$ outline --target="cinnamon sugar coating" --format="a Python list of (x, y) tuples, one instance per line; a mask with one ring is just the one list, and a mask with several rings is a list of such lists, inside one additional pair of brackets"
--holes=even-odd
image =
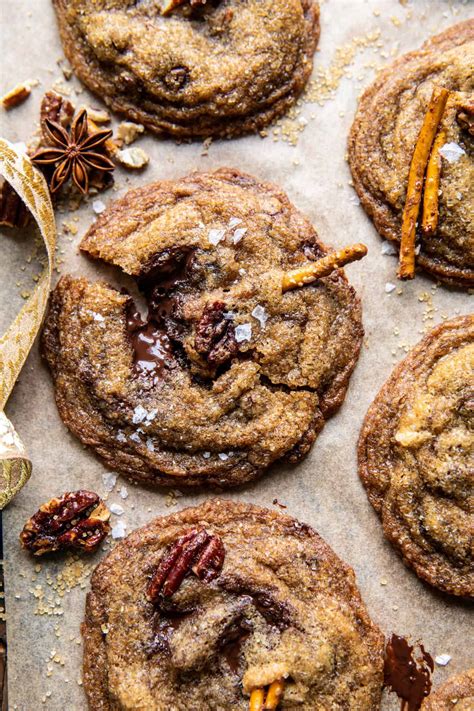
[(451, 94), (440, 126), (446, 133), (446, 144), (456, 144), (463, 153), (454, 162), (442, 157), (439, 193), (439, 220), (437, 230), (432, 234), (421, 235), (421, 211), (418, 222), (419, 252), (415, 263), (437, 279), (466, 289), (474, 285), (474, 151), (473, 138), (462, 118), (462, 106), (471, 102), (474, 91), (474, 19), (456, 25), (429, 40), (418, 50), (402, 56), (380, 73), (373, 84), (363, 93), (349, 138), (349, 160), (355, 187), (364, 208), (382, 237), (398, 245), (400, 241), (402, 218), (410, 165), (418, 137), (434, 87), (445, 87)]
[[(358, 591), (352, 569), (343, 563), (313, 529), (291, 518), (253, 505), (215, 500), (173, 515), (157, 519), (128, 536), (100, 564), (93, 575), (82, 632), (84, 640), (83, 681), (90, 709), (104, 711), (131, 711), (145, 708), (149, 711), (201, 709), (247, 711), (252, 687), (267, 685), (281, 676), (286, 677), (280, 709), (295, 708), (308, 711), (349, 708), (353, 711), (375, 711), (379, 709), (383, 676), (383, 635), (371, 621)], [(187, 576), (165, 606), (156, 607), (146, 598), (147, 582), (175, 539), (198, 526), (221, 538), (226, 553), (221, 573), (208, 584), (193, 575)]]
[(184, 2), (164, 17), (161, 13), (162, 2), (133, 2), (122, 0), (53, 0), (65, 53), (79, 78), (113, 109), (157, 132), (183, 137), (231, 136), (261, 129), (294, 103), (311, 74), (313, 55), (319, 36), (319, 6), (316, 0), (210, 0), (204, 4)]
[(399, 551), (407, 565), (413, 568), (419, 577), (441, 590), (455, 595), (474, 597), (474, 568), (473, 547), (474, 513), (473, 499), (474, 403), (473, 375), (474, 369), (474, 316), (469, 315), (446, 322), (432, 330), (396, 368), (369, 408), (359, 439), (359, 472), (370, 501), (381, 518), (385, 535)]
[(363, 334), (360, 303), (341, 270), (304, 287), (282, 294), (282, 273), (327, 253), (310, 224), (291, 204), (283, 191), (233, 170), (225, 169), (209, 174), (196, 174), (174, 182), (159, 182), (130, 192), (101, 215), (84, 239), (81, 248), (90, 255), (116, 265), (137, 279), (150, 306), (148, 324), (130, 316), (133, 306), (132, 298), (101, 282), (64, 276), (54, 290), (43, 334), (43, 348), (55, 382), (57, 406), (66, 425), (114, 469), (150, 484), (234, 486), (258, 477), (271, 464), (280, 459), (298, 462), (309, 450), (324, 423), (341, 405), (357, 359)]
[(422, 711), (454, 711), (471, 711), (474, 707), (474, 668), (451, 677), (444, 683), (431, 693), (422, 706)]

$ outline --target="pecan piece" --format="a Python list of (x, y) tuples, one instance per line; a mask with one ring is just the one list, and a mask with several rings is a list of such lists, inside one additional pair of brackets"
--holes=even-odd
[(474, 136), (474, 100), (467, 100), (460, 105), (460, 109), (457, 115), (457, 120), (460, 126), (465, 130), (472, 136)]
[(220, 538), (209, 534), (203, 529), (193, 529), (175, 542), (161, 560), (148, 585), (147, 592), (148, 599), (156, 605), (162, 597), (170, 597), (177, 591), (185, 577), (192, 571), (199, 579), (207, 583), (213, 580), (219, 573), (223, 565), (225, 554), (224, 547)]
[(217, 301), (211, 304), (207, 304), (199, 321), (196, 328), (195, 345), (196, 351), (204, 357), (210, 365), (216, 367), (224, 363), (235, 355), (238, 351), (238, 346), (235, 336), (235, 330), (231, 319), (226, 316), (226, 306), (223, 302)]
[(69, 127), (72, 121), (74, 114), (74, 106), (70, 101), (53, 91), (49, 91), (44, 94), (41, 104), (40, 111), (40, 120), (43, 136), (43, 141), (47, 144), (49, 141), (49, 137), (46, 131), (46, 119), (59, 124), (65, 128)]
[(89, 553), (94, 551), (110, 531), (109, 519), (110, 513), (98, 495), (93, 492), (82, 490), (69, 492), (58, 498), (54, 498), (42, 506), (26, 523), (20, 535), (20, 540), (22, 547), (38, 556), (48, 553), (66, 549), (77, 549)]
[(22, 103), (30, 96), (31, 92), (31, 87), (28, 83), (24, 82), (15, 86), (14, 88), (1, 97), (0, 101), (5, 109), (8, 110), (14, 108)]
[(0, 225), (5, 226), (23, 228), (30, 222), (31, 214), (23, 201), (11, 185), (6, 180), (0, 188)]

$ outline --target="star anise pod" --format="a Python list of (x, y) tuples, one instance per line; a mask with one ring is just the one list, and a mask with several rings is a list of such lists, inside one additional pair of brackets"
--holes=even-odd
[(39, 165), (54, 165), (55, 169), (50, 182), (50, 193), (55, 193), (71, 176), (74, 183), (82, 193), (87, 194), (89, 185), (89, 171), (92, 169), (104, 172), (114, 171), (115, 165), (111, 160), (98, 151), (112, 135), (112, 130), (104, 130), (89, 134), (86, 110), (82, 110), (73, 121), (69, 132), (58, 123), (46, 118), (44, 124), (44, 131), (53, 146), (38, 150), (30, 160)]

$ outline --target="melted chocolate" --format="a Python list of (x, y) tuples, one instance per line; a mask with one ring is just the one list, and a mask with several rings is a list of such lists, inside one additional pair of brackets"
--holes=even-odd
[[(232, 672), (237, 675), (239, 674), (240, 661), (243, 643), (248, 639), (252, 630), (251, 622), (240, 616), (239, 619), (228, 628), (220, 639), (219, 647), (223, 656)], [(247, 597), (248, 603), (252, 602), (251, 598)], [(244, 602), (245, 596), (242, 599)]]
[(222, 650), (223, 655), (229, 667), (234, 674), (238, 675), (239, 671), (240, 661), (243, 643), (248, 639), (250, 632), (246, 631), (241, 633), (235, 640), (229, 642)]
[(164, 250), (154, 255), (145, 266), (142, 270), (140, 276), (140, 287), (147, 293), (151, 291), (157, 292), (158, 289), (162, 296), (188, 280), (195, 254), (195, 249), (190, 247), (184, 248), (177, 247)]
[(384, 685), (396, 693), (402, 701), (401, 711), (418, 711), (424, 699), (429, 695), (431, 688), (431, 677), (434, 667), (433, 659), (420, 643), (421, 658), (415, 659), (414, 655), (414, 647), (409, 645), (408, 641), (403, 637), (393, 634), (387, 644), (384, 674)]
[(154, 635), (152, 641), (147, 645), (146, 652), (149, 657), (157, 653), (170, 654), (170, 648), (169, 644), (173, 634), (181, 625), (187, 617), (187, 614), (171, 613), (164, 615), (161, 613), (160, 619), (154, 623)]
[(166, 332), (152, 318), (145, 323), (131, 301), (127, 314), (127, 328), (134, 351), (134, 367), (139, 373), (151, 376), (155, 379), (162, 378), (165, 367), (175, 362), (171, 342)]

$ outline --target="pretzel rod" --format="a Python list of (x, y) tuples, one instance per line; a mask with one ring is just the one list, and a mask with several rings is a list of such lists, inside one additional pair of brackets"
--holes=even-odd
[(328, 275), (333, 271), (351, 262), (359, 260), (367, 254), (367, 249), (365, 245), (359, 243), (329, 254), (315, 262), (309, 263), (303, 266), (285, 273), (282, 279), (282, 291), (285, 292), (292, 289), (300, 287), (312, 282), (317, 279)]
[(284, 679), (278, 679), (270, 684), (265, 699), (265, 689), (261, 687), (253, 689), (250, 696), (249, 707), (249, 711), (275, 711), (277, 708), (284, 691)]
[(263, 688), (256, 688), (251, 692), (249, 706), (249, 711), (263, 711), (264, 707), (265, 696)]
[(403, 214), (398, 275), (398, 279), (413, 279), (415, 271), (415, 244), (416, 224), (418, 217), (423, 186), (423, 180), (429, 157), (431, 148), (437, 132), (446, 104), (449, 94), (448, 89), (435, 87), (416, 144), (409, 171), (406, 199)]
[(283, 693), (284, 687), (284, 683), (283, 679), (278, 679), (271, 684), (268, 691), (264, 707), (265, 711), (273, 711), (277, 709), (278, 705)]
[(431, 235), (436, 232), (439, 218), (439, 190), (441, 170), (441, 158), (439, 151), (446, 141), (446, 133), (443, 128), (439, 132), (434, 142), (427, 168), (424, 191), (423, 202), (422, 231), (425, 235)]

